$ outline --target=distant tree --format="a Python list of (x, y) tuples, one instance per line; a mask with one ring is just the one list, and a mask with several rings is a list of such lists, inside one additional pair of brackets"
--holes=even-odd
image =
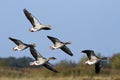
[(31, 61), (33, 61), (33, 59), (28, 57), (14, 58), (16, 57), (9, 57), (7, 58), (0, 58), (0, 66), (8, 66), (22, 68), (29, 67), (30, 60)]
[(116, 53), (118, 54), (115, 54), (112, 56), (110, 61), (112, 69), (113, 68), (120, 69), (120, 53)]
[(56, 66), (65, 67), (75, 67), (76, 65), (77, 64), (73, 61), (69, 60), (61, 60), (60, 62), (56, 64)]
[(84, 62), (89, 59), (86, 57), (88, 56), (83, 56), (79, 61), (77, 65), (79, 66), (83, 66)]
[(33, 59), (28, 57), (23, 57), (16, 59), (16, 60), (13, 65), (16, 67), (22, 68), (29, 67), (30, 60), (31, 61), (33, 61)]
[(80, 73), (79, 72), (76, 68), (77, 66), (76, 67), (77, 64), (73, 61), (65, 59), (66, 60), (61, 60), (60, 62), (56, 64), (57, 69), (61, 71), (59, 72), (63, 72), (59, 75), (65, 76), (69, 76), (72, 75), (72, 76)]
[(8, 66), (14, 66), (16, 59), (15, 57), (9, 57), (4, 59), (6, 60)]
[(0, 58), (0, 66), (7, 66), (7, 62), (4, 58)]

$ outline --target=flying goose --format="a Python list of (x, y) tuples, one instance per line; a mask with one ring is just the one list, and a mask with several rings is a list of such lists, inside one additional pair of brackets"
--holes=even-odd
[(81, 52), (85, 53), (86, 53), (86, 54), (89, 59), (89, 60), (86, 61), (85, 64), (91, 65), (95, 64), (95, 73), (99, 73), (101, 68), (103, 67), (102, 59), (103, 60), (107, 60), (109, 58), (106, 57), (100, 58), (97, 56), (95, 54), (93, 50), (84, 50)]
[(18, 51), (23, 50), (31, 46), (37, 46), (33, 43), (34, 44), (26, 44), (24, 43), (20, 40), (9, 37), (10, 40), (14, 42), (17, 46), (13, 48), (14, 51)]
[(34, 32), (42, 30), (51, 30), (51, 26), (49, 25), (43, 25), (38, 21), (36, 17), (31, 14), (27, 9), (23, 9), (23, 11), (27, 19), (29, 20), (33, 27), (30, 29), (29, 30), (30, 32)]
[(52, 50), (59, 49), (59, 48), (68, 54), (68, 55), (73, 56), (73, 54), (70, 50), (66, 45), (69, 44), (71, 44), (71, 42), (62, 42), (57, 38), (51, 36), (47, 36), (53, 43), (55, 45), (50, 46), (50, 47)]
[(30, 66), (35, 66), (39, 65), (43, 66), (52, 71), (57, 73), (59, 72), (55, 69), (54, 69), (52, 64), (48, 62), (50, 61), (48, 60), (55, 60), (56, 58), (55, 57), (45, 58), (33, 47), (35, 46), (31, 46), (30, 49), (30, 51), (32, 55), (35, 59), (35, 61), (31, 62), (30, 61)]

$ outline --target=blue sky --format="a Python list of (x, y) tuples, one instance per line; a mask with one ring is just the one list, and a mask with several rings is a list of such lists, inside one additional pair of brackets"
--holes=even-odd
[[(21, 1), (13, 0), (1, 0), (0, 3), (0, 22), (1, 26), (0, 33), (1, 39), (0, 37), (1, 42), (0, 51), (0, 57), (7, 57), (12, 56), (17, 57), (21, 57), (25, 56), (32, 57), (28, 49), (21, 51), (19, 51), (15, 52), (11, 49), (16, 46), (15, 44), (8, 39), (8, 37), (12, 37), (18, 39), (19, 39), (26, 43), (36, 43), (37, 45), (36, 49), (45, 57), (55, 56), (57, 59), (55, 62), (66, 59), (75, 61), (79, 61), (81, 57), (85, 55), (86, 54), (79, 53), (82, 51), (80, 50), (89, 49), (95, 50), (96, 53), (101, 53), (102, 56), (111, 56), (115, 53), (116, 53), (120, 52), (120, 35), (119, 37), (120, 31), (120, 1), (118, 0), (57, 0), (37, 0), (25, 1), (19, 0)], [(32, 27), (32, 26), (25, 16), (23, 12), (24, 7), (25, 8), (29, 10), (33, 15), (37, 17), (42, 24), (49, 24), (52, 26), (52, 30), (48, 31), (43, 31), (32, 33), (27, 30)], [(46, 37), (47, 35), (56, 37), (63, 41), (71, 41), (72, 43), (73, 44), (67, 46), (71, 49), (72, 53), (73, 52), (74, 56), (72, 57), (64, 53), (63, 51), (59, 50), (53, 50), (55, 51), (50, 50), (49, 46), (53, 43)]]

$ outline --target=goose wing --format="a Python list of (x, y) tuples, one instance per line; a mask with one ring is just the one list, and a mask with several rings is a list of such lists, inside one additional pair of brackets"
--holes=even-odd
[(62, 47), (61, 46), (61, 50), (62, 50), (68, 54), (68, 55), (73, 56), (73, 54), (69, 48), (65, 45)]
[(93, 56), (97, 58), (98, 58), (95, 54), (93, 50), (83, 50), (82, 52), (87, 54), (87, 56), (90, 60)]
[(33, 57), (37, 60), (37, 59), (43, 57), (41, 58), (45, 58), (33, 47), (30, 47), (30, 51)]
[(16, 45), (25, 44), (20, 40), (16, 39), (9, 37), (9, 39), (15, 43)]
[(55, 42), (61, 42), (59, 39), (51, 36), (47, 36), (55, 45)]
[(47, 62), (48, 63), (43, 64), (43, 66), (52, 71), (58, 73), (58, 71), (54, 68), (52, 67), (54, 67), (51, 63)]
[(23, 9), (23, 11), (25, 15), (30, 22), (33, 26), (34, 27), (37, 25), (41, 25), (41, 24), (37, 19), (37, 18), (30, 13), (27, 9)]
[(95, 72), (97, 75), (100, 71), (103, 65), (101, 60), (99, 61), (95, 64)]

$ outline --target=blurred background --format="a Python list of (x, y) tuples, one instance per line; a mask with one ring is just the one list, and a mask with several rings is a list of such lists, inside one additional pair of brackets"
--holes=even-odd
[[(81, 53), (81, 50), (87, 49), (91, 49), (94, 50), (97, 55), (110, 57), (111, 59), (117, 54), (119, 54), (120, 50), (119, 42), (120, 40), (119, 33), (120, 35), (120, 22), (120, 9), (119, 11), (120, 5), (119, 6), (120, 2), (119, 0), (72, 0), (62, 0), (58, 1), (54, 0), (50, 1), (46, 0), (37, 0), (35, 1), (31, 0), (29, 1), (3, 0), (1, 1), (0, 2), (0, 25), (1, 23), (0, 31), (1, 41), (0, 52), (0, 56), (3, 61), (0, 65), (4, 65), (4, 59), (9, 59), (16, 60), (20, 59), (28, 65), (28, 62), (34, 59), (31, 54), (30, 55), (29, 49), (27, 49), (23, 51), (13, 51), (12, 48), (16, 46), (15, 44), (8, 39), (8, 37), (12, 37), (20, 40), (26, 43), (36, 43), (37, 45), (36, 49), (45, 57), (47, 58), (53, 56), (57, 58), (57, 60), (53, 61), (51, 61), (51, 63), (56, 64), (58, 64), (62, 62), (69, 63), (69, 61), (78, 65), (86, 55)], [(25, 8), (30, 12), (43, 24), (49, 24), (52, 26), (52, 30), (48, 31), (41, 31), (32, 33), (28, 31), (32, 26), (25, 16), (23, 12), (24, 7)], [(53, 44), (47, 37), (47, 35), (56, 37), (62, 41), (71, 41), (72, 43), (73, 44), (67, 46), (71, 49), (72, 53), (73, 52), (74, 56), (72, 57), (68, 55), (59, 49), (57, 50), (52, 50), (48, 47)], [(118, 62), (115, 61), (116, 64), (120, 64), (119, 59), (117, 57)], [(26, 57), (28, 61), (27, 63), (26, 61)], [(19, 62), (17, 62), (20, 66)], [(6, 61), (5, 64), (6, 66)]]

